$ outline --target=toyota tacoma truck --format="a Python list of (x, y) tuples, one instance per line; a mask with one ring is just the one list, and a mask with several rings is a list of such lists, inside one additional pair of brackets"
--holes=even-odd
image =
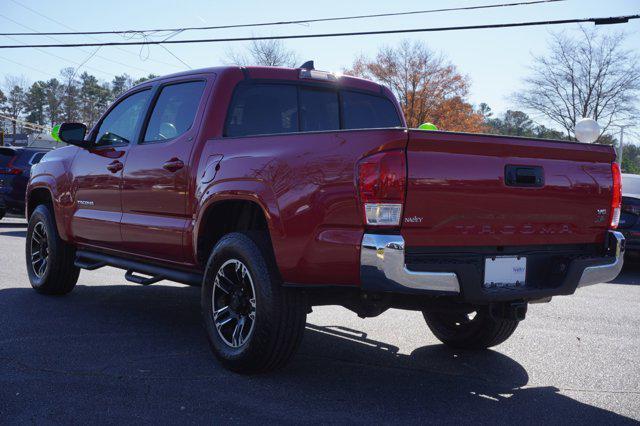
[(72, 146), (51, 151), (33, 169), (27, 192), (26, 266), (33, 289), (42, 294), (63, 295), (74, 289), (81, 269), (92, 270), (107, 266), (123, 269), (127, 280), (144, 286), (165, 280), (201, 287), (202, 316), (212, 351), (226, 368), (245, 373), (268, 371), (284, 365), (299, 346), (312, 306), (341, 305), (364, 317), (376, 316), (390, 308), (421, 311), (427, 326), (439, 340), (454, 348), (479, 349), (497, 345), (509, 338), (525, 315), (529, 303), (549, 301), (552, 296), (573, 294), (578, 287), (615, 279), (623, 264), (624, 237), (615, 230), (620, 214), (621, 188), (620, 173), (612, 147), (548, 140), (408, 129), (398, 103), (388, 88), (367, 80), (320, 71), (307, 64), (302, 68), (224, 67), (185, 72), (147, 81), (129, 90), (112, 105), (90, 131), (80, 123), (63, 123), (57, 137)]

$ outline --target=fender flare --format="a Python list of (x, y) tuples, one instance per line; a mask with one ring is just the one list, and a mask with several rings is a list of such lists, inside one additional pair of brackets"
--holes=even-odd
[(259, 206), (265, 217), (274, 249), (276, 250), (276, 241), (284, 237), (284, 231), (279, 206), (275, 195), (271, 188), (262, 181), (252, 180), (227, 180), (220, 182), (216, 182), (205, 190), (200, 198), (193, 222), (192, 245), (196, 259), (198, 259), (198, 238), (200, 234), (203, 220), (210, 208), (221, 202), (235, 200), (252, 202)]
[(51, 200), (52, 200), (54, 219), (60, 238), (65, 241), (69, 241), (67, 230), (65, 224), (66, 222), (64, 208), (61, 203), (61, 197), (56, 197), (53, 188), (55, 188), (55, 178), (49, 174), (38, 174), (40, 175), (32, 176), (29, 182), (25, 196), (25, 215), (28, 222), (29, 218), (28, 215), (30, 210), (29, 199), (31, 194), (36, 190), (46, 190), (49, 194)]

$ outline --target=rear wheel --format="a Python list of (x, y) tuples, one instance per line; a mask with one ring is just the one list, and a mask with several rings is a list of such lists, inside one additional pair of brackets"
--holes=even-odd
[(426, 323), (434, 335), (443, 343), (454, 348), (463, 349), (482, 349), (498, 345), (507, 340), (517, 328), (518, 321), (507, 319), (494, 318), (487, 307), (478, 307), (476, 311), (469, 313), (423, 312)]
[(30, 217), (27, 231), (26, 244), (26, 265), (30, 282), (33, 288), (39, 293), (53, 295), (61, 295), (69, 293), (75, 287), (79, 274), (80, 269), (74, 266), (75, 249), (60, 238), (58, 234), (53, 215), (48, 206), (44, 205), (39, 205)]
[(285, 365), (295, 352), (303, 336), (306, 319), (306, 308), (299, 292), (282, 287), (276, 270), (268, 240), (260, 233), (232, 233), (223, 237), (215, 246), (208, 262), (203, 281), (202, 292), (202, 313), (212, 352), (227, 369), (242, 373), (253, 373), (277, 369)]

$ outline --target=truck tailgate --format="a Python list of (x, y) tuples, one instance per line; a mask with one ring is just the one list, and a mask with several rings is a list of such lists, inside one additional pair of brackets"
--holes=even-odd
[(402, 234), (407, 246), (509, 246), (524, 245), (598, 243), (603, 241), (609, 224), (613, 182), (611, 164), (615, 157), (612, 147), (565, 142), (546, 141), (496, 136), (411, 130), (409, 134), (407, 153), (408, 182)]

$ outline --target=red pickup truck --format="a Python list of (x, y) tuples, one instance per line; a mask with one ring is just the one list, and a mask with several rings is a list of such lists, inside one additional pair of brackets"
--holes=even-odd
[(407, 129), (399, 104), (387, 88), (366, 80), (306, 68), (224, 67), (192, 71), (154, 79), (132, 88), (113, 104), (89, 133), (83, 124), (63, 123), (58, 138), (72, 145), (47, 154), (33, 169), (27, 192), (26, 266), (32, 287), (44, 294), (66, 294), (74, 288), (80, 270), (112, 266), (126, 270), (125, 279), (145, 286), (165, 279), (202, 287), (202, 314), (213, 352), (227, 368), (246, 373), (275, 369), (289, 360), (302, 338), (307, 313), (316, 305), (343, 305), (363, 317), (377, 316), (389, 308), (423, 311), (427, 326), (443, 342), (457, 348), (485, 348), (505, 341), (525, 316), (527, 304), (574, 293), (577, 287), (614, 279), (623, 265), (624, 238), (615, 229), (620, 213), (620, 176), (612, 147), (556, 141)]

